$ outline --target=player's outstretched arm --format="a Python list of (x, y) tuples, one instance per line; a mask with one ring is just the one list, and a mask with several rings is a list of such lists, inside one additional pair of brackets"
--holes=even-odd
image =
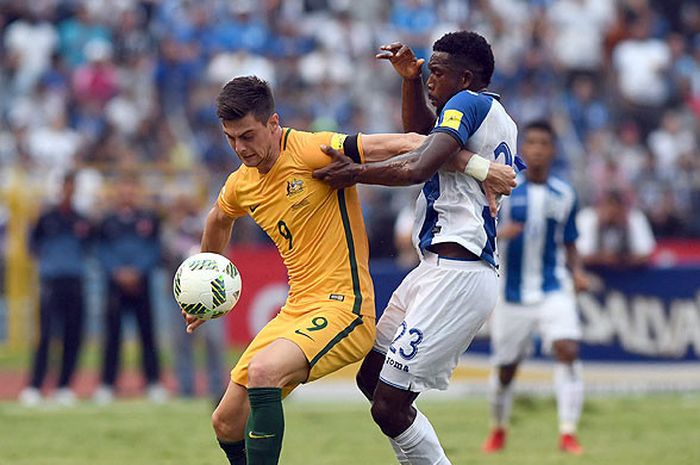
[(380, 47), (381, 52), (377, 54), (376, 58), (390, 61), (397, 72), (403, 79), (402, 86), (402, 118), (404, 132), (416, 132), (420, 134), (428, 134), (435, 123), (436, 116), (427, 104), (421, 71), (425, 59), (417, 59), (413, 51), (407, 46), (399, 42), (397, 42)]
[[(200, 248), (201, 252), (210, 252), (222, 254), (229, 242), (233, 225), (235, 220), (224, 212), (217, 203), (210, 211), (207, 216), (201, 242)], [(187, 314), (183, 309), (182, 314), (185, 320), (187, 333), (191, 333), (206, 321)]]
[(378, 163), (356, 164), (350, 159), (331, 147), (323, 146), (322, 150), (332, 158), (331, 163), (324, 168), (314, 171), (313, 176), (328, 183), (334, 188), (340, 189), (358, 183), (398, 186), (417, 184), (424, 182), (428, 179), (447, 161), (460, 149), (459, 143), (450, 135), (443, 133), (434, 133), (427, 137), (418, 148), (407, 153)]
[(409, 152), (418, 148), (425, 140), (427, 137), (413, 132), (403, 134), (399, 133), (377, 134), (361, 134), (361, 140), (365, 163), (371, 163), (383, 161), (396, 156)]

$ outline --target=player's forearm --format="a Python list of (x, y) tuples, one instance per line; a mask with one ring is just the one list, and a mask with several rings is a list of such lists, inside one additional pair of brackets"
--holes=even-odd
[(426, 98), (422, 79), (419, 77), (416, 79), (404, 79), (402, 85), (402, 116), (403, 128), (405, 132), (415, 132), (421, 134), (428, 134), (435, 123), (436, 117), (432, 110), (428, 106)]
[(230, 240), (234, 220), (223, 213), (218, 207), (214, 207), (209, 213), (207, 217), (201, 243), (201, 252), (223, 253)]
[(566, 245), (566, 265), (568, 269), (572, 272), (582, 272), (584, 267), (583, 261), (578, 253), (575, 243)]

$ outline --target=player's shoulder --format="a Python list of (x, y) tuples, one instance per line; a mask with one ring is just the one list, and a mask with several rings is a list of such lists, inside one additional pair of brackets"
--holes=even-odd
[(282, 150), (299, 150), (304, 148), (309, 145), (329, 140), (335, 133), (327, 131), (312, 132), (300, 130), (292, 128), (284, 128), (282, 140)]
[(552, 176), (548, 177), (547, 183), (548, 187), (555, 192), (562, 195), (573, 196), (575, 195), (575, 190), (571, 184), (563, 179), (557, 176)]
[(455, 108), (474, 109), (479, 110), (484, 112), (488, 112), (496, 99), (495, 94), (484, 92), (476, 92), (466, 89), (461, 91), (460, 91), (450, 98), (444, 108)]

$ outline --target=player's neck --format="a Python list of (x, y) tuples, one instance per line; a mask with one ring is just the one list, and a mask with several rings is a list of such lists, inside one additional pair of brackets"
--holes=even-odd
[(267, 157), (256, 167), (260, 175), (265, 175), (271, 170), (278, 159), (280, 155), (281, 151), (282, 129), (279, 125), (273, 134), (273, 141), (271, 145), (270, 150)]
[(530, 183), (539, 184), (544, 184), (547, 182), (549, 175), (549, 169), (537, 169), (527, 168), (527, 178)]

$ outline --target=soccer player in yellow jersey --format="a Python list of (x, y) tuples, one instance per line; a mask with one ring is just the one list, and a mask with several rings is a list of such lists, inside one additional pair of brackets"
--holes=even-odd
[[(416, 134), (362, 135), (349, 136), (329, 132), (311, 133), (281, 127), (268, 84), (255, 77), (239, 77), (226, 84), (217, 98), (217, 112), (229, 143), (244, 164), (228, 178), (207, 218), (201, 245), (201, 251), (222, 253), (228, 243), (235, 219), (249, 214), (274, 241), (288, 270), (290, 290), (287, 301), (278, 315), (257, 334), (231, 373), (231, 381), (212, 418), (216, 436), (230, 463), (236, 465), (273, 465), (278, 463), (284, 427), (281, 399), (299, 384), (315, 380), (363, 358), (373, 346), (375, 335), (375, 313), (373, 287), (368, 269), (368, 243), (357, 193), (354, 187), (337, 190), (311, 176), (314, 170), (328, 165), (332, 160), (322, 151), (321, 146), (333, 147), (359, 163), (382, 160), (418, 147), (425, 137)], [(204, 322), (183, 313), (187, 323), (187, 331), (191, 332)]]
[[(217, 437), (231, 464), (277, 464), (280, 452), (284, 425), (281, 399), (298, 384), (315, 380), (363, 358), (372, 347), (375, 334), (375, 313), (373, 288), (368, 269), (368, 243), (356, 188), (335, 190), (312, 176), (312, 171), (329, 163), (331, 159), (321, 151), (322, 144), (335, 147), (359, 162), (385, 154), (408, 151), (420, 143), (422, 136), (408, 134), (392, 137), (377, 135), (347, 136), (331, 132), (311, 133), (281, 127), (268, 84), (254, 77), (241, 77), (230, 81), (222, 90), (217, 100), (217, 110), (225, 135), (244, 165), (228, 178), (207, 218), (201, 245), (202, 251), (222, 253), (228, 243), (235, 219), (249, 214), (274, 241), (288, 270), (290, 290), (287, 301), (279, 314), (258, 333), (231, 373), (231, 382), (212, 418)], [(187, 331), (191, 332), (204, 322), (187, 316)]]

